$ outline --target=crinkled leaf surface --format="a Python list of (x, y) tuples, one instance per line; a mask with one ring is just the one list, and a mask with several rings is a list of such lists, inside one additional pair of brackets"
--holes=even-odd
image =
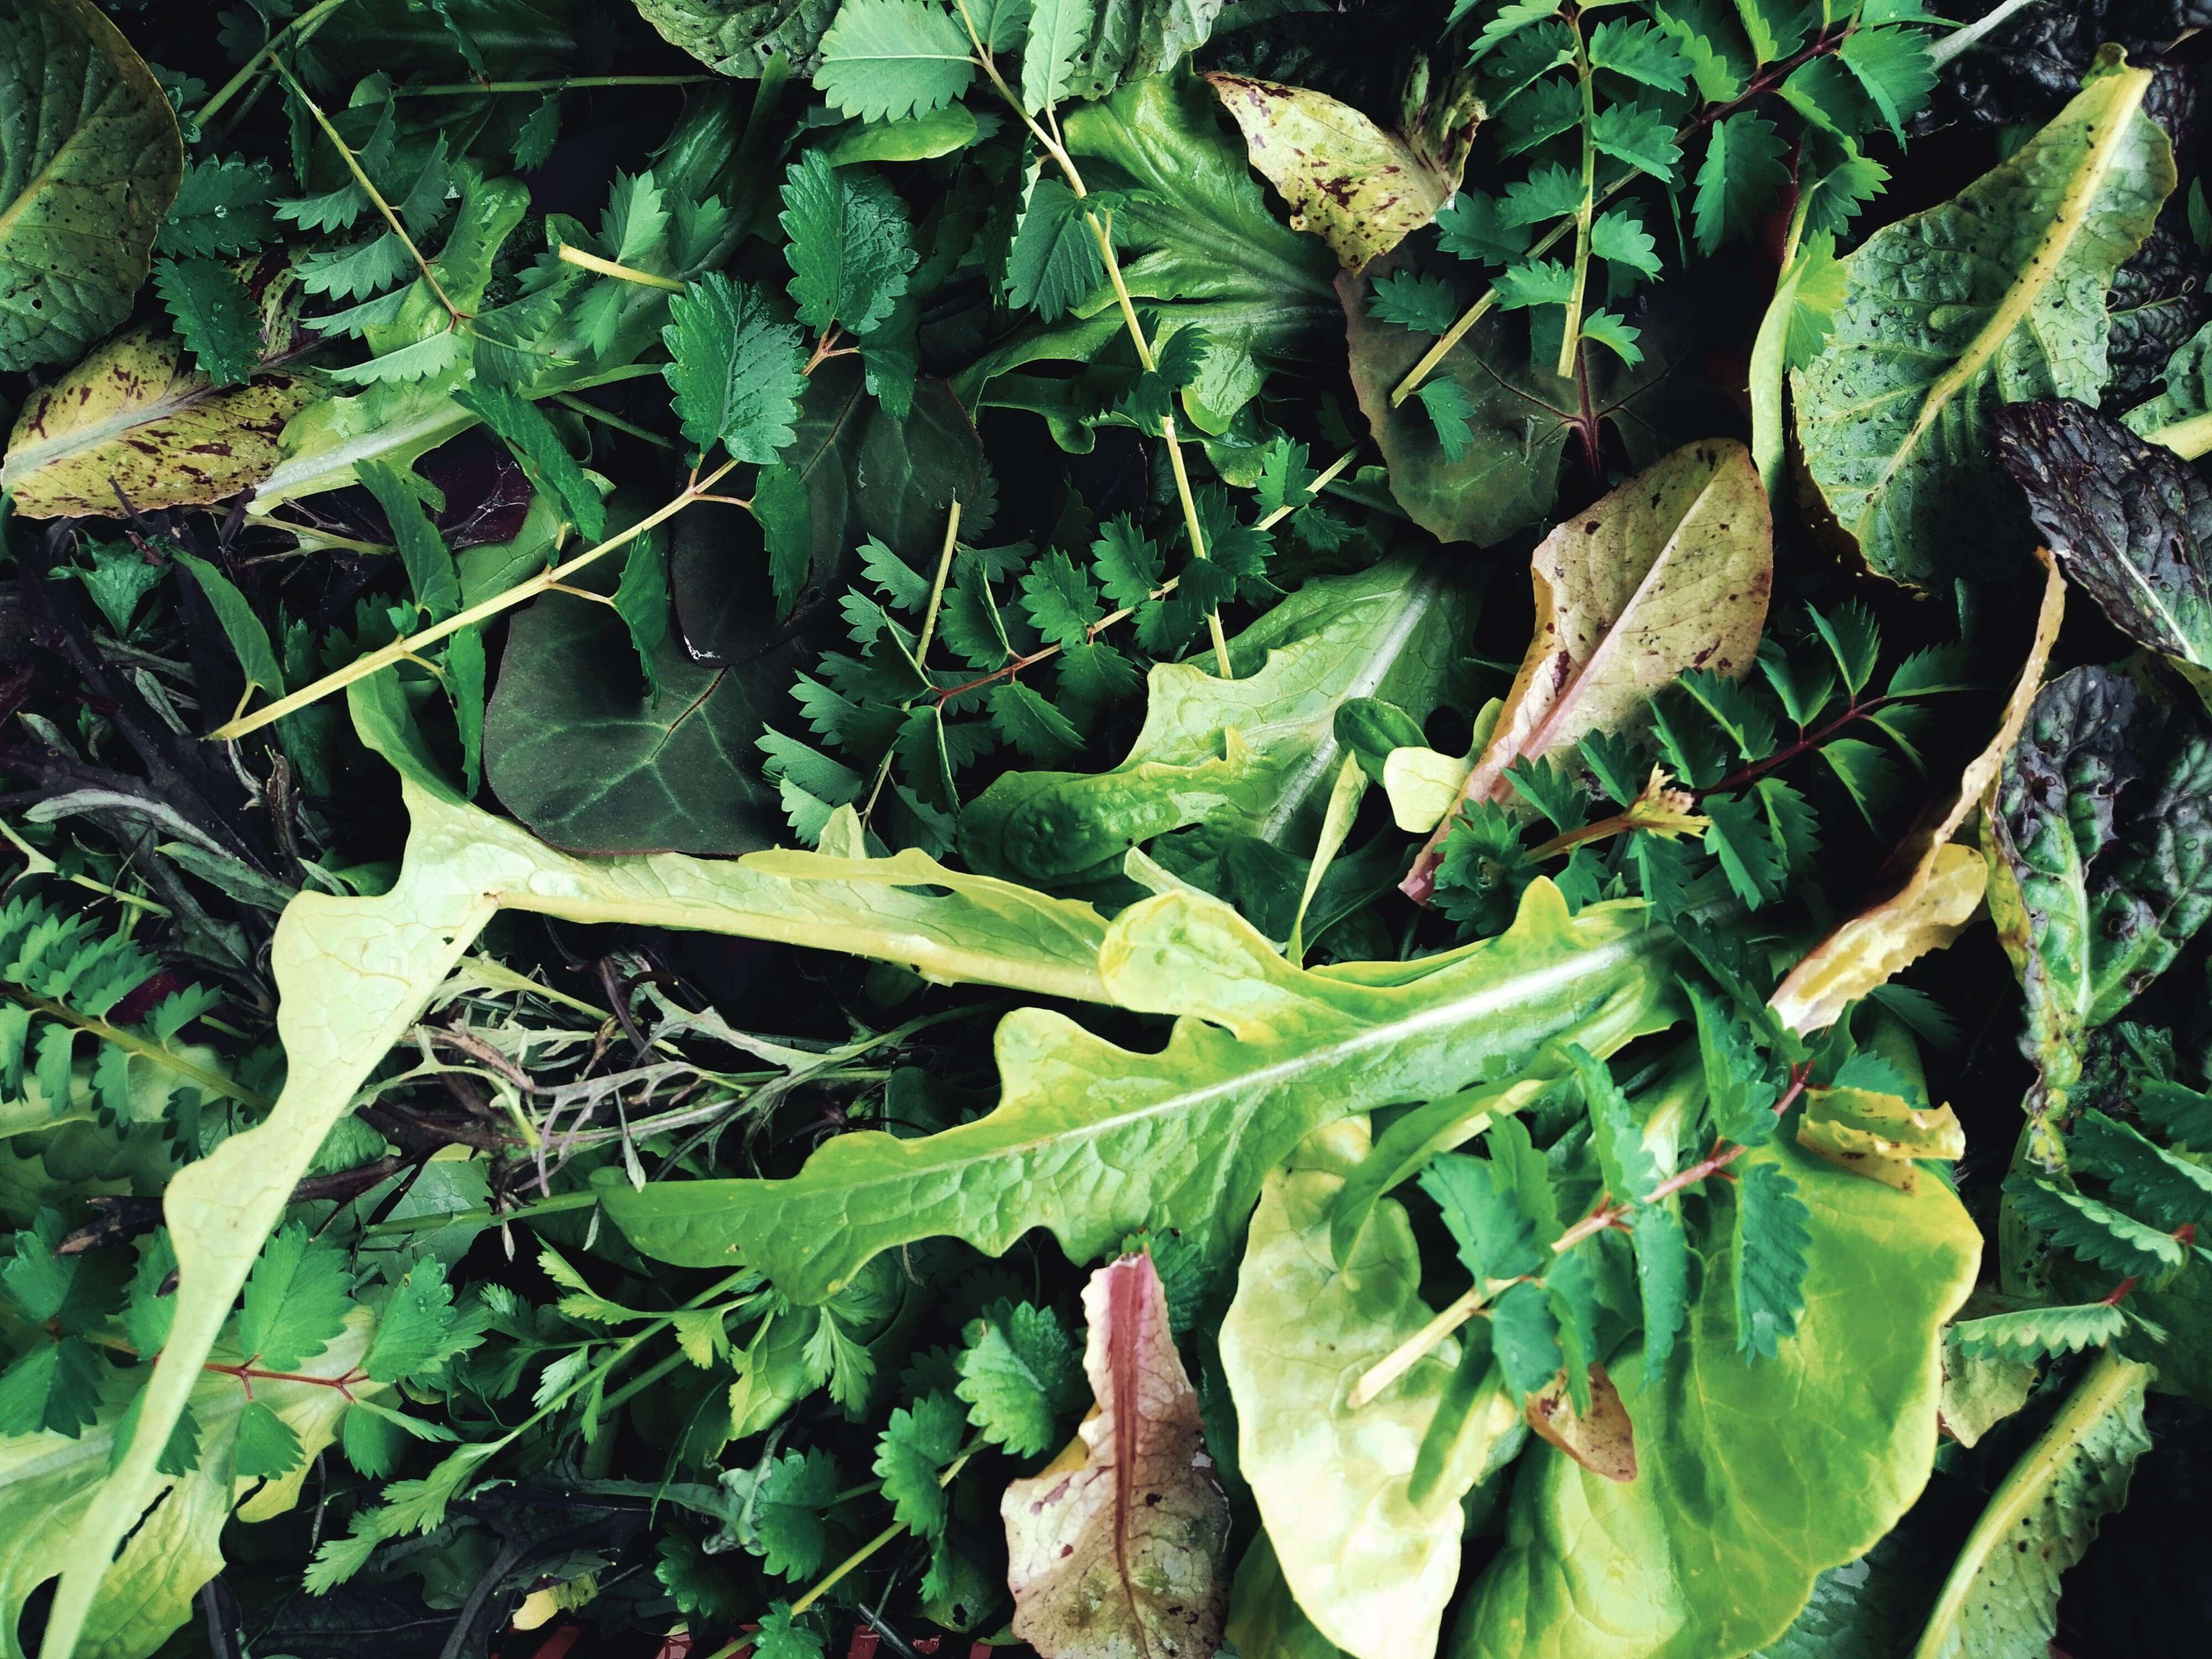
[(1012, 772), (995, 781), (967, 809), (961, 822), (963, 852), (977, 867), (1048, 885), (1097, 878), (1116, 872), (1127, 850), (1171, 830), (1201, 823), (1304, 852), (1316, 830), (1342, 754), (1333, 727), (1336, 710), (1355, 697), (1381, 696), (1421, 719), (1443, 701), (1469, 615), (1462, 587), (1439, 562), (1395, 558), (1358, 574), (1314, 580), (1238, 636), (1231, 651), (1237, 678), (1224, 682), (1212, 671), (1211, 659), (1157, 665), (1150, 671), (1146, 720), (1125, 762), (1106, 773)]
[(1292, 208), (1291, 227), (1321, 234), (1346, 269), (1355, 273), (1429, 222), (1459, 187), (1460, 167), (1440, 164), (1358, 110), (1322, 92), (1217, 71), (1204, 77), (1244, 134), (1252, 165), (1272, 182)]
[(308, 382), (283, 371), (258, 374), (245, 385), (222, 389), (194, 368), (180, 342), (140, 328), (118, 337), (25, 401), (0, 464), (0, 485), (13, 493), (16, 511), (28, 517), (119, 516), (118, 492), (140, 511), (216, 502), (255, 487), (276, 464), (278, 439), (287, 421), (317, 396)]
[(757, 80), (769, 60), (780, 51), (786, 56), (793, 75), (810, 76), (819, 63), (818, 49), (822, 37), (838, 9), (837, 0), (636, 0), (637, 10), (665, 40), (723, 75)]
[(607, 1213), (641, 1251), (679, 1265), (748, 1265), (765, 1273), (786, 1295), (811, 1302), (830, 1295), (879, 1251), (946, 1234), (998, 1255), (1031, 1227), (1046, 1226), (1079, 1261), (1138, 1228), (1177, 1229), (1201, 1255), (1219, 1261), (1237, 1237), (1266, 1174), (1311, 1129), (1353, 1113), (1518, 1075), (1553, 1040), (1577, 1041), (1601, 1054), (1677, 1018), (1673, 939), (1634, 902), (1588, 906), (1571, 919), (1556, 887), (1536, 881), (1507, 933), (1424, 964), (1396, 983), (1360, 984), (1349, 974), (1294, 969), (1245, 921), (1221, 902), (1182, 889), (1132, 904), (1109, 927), (1098, 967), (1107, 1000), (1142, 1012), (1181, 1015), (1164, 1048), (1151, 1054), (1118, 1048), (1056, 1013), (1026, 1008), (1002, 1020), (995, 1036), (1000, 1104), (983, 1119), (918, 1139), (868, 1131), (835, 1137), (791, 1179), (702, 1181), (602, 1190)]
[(2149, 441), (2078, 400), (2051, 398), (2000, 410), (1991, 422), (1999, 457), (2024, 493), (2039, 531), (2069, 578), (2090, 593), (2117, 627), (2140, 643), (2166, 656), (2201, 691), (2212, 690), (2212, 580), (2205, 543), (2212, 539), (2212, 487), (2168, 447)]
[(2079, 1075), (2087, 1034), (2115, 1016), (2164, 969), (2212, 913), (2212, 730), (2193, 706), (2159, 710), (2121, 673), (2088, 666), (2065, 674), (2042, 689), (2005, 763), (1987, 824), (1991, 852), (1990, 910), (2026, 991), (2028, 1025), (2021, 1041), (2040, 1073), (2030, 1109), (2037, 1117), (2061, 1107)]
[(1813, 1242), (1800, 1327), (1773, 1358), (1747, 1364), (1737, 1348), (1732, 1273), (1724, 1254), (1710, 1261), (1685, 1334), (1656, 1382), (1623, 1357), (1613, 1367), (1635, 1428), (1640, 1469), (1633, 1484), (1607, 1481), (1546, 1447), (1516, 1480), (1505, 1548), (1479, 1579), (1453, 1632), (1453, 1659), (1706, 1659), (1759, 1647), (1788, 1629), (1823, 1571), (1859, 1558), (1889, 1529), (1921, 1492), (1936, 1452), (1941, 1328), (1973, 1285), (1981, 1243), (1972, 1222), (1948, 1187), (1930, 1181), (1912, 1195), (1846, 1174), (1784, 1144), (1748, 1156), (1786, 1169), (1807, 1206)]
[(1365, 1659), (1415, 1659), (1435, 1651), (1445, 1607), (1459, 1579), (1463, 1498), (1520, 1420), (1515, 1400), (1502, 1386), (1484, 1389), (1465, 1429), (1455, 1437), (1446, 1474), (1418, 1505), (1408, 1493), (1419, 1452), (1451, 1383), (1460, 1345), (1447, 1338), (1371, 1402), (1354, 1409), (1346, 1399), (1364, 1373), (1420, 1329), (1432, 1312), (1419, 1297), (1420, 1255), (1403, 1207), (1390, 1199), (1378, 1200), (1341, 1268), (1332, 1255), (1329, 1218), (1352, 1159), (1328, 1159), (1308, 1143), (1285, 1168), (1270, 1173), (1248, 1236), (1235, 1297), (1220, 1328), (1222, 1362), (1237, 1410), (1239, 1471), (1252, 1487), (1282, 1581), (1322, 1641)]
[(1000, 1500), (1009, 1555), (1007, 1583), (1015, 1601), (1012, 1632), (1048, 1659), (1207, 1659), (1218, 1646), (1228, 1596), (1229, 1506), (1205, 1446), (1199, 1401), (1170, 1334), (1166, 1294), (1150, 1255), (1124, 1256), (1093, 1273), (1083, 1297), (1089, 1334), (1085, 1364), (1096, 1403), (1073, 1443), (1040, 1474), (1009, 1483)]
[(122, 320), (148, 274), (153, 239), (179, 186), (184, 157), (176, 119), (157, 82), (113, 23), (86, 0), (7, 0), (0, 7), (0, 370), (19, 370), (66, 359)]
[(2142, 107), (2152, 72), (2126, 66), (2112, 47), (2068, 107), (2022, 148), (1954, 198), (1879, 230), (1845, 260), (1847, 287), (1826, 350), (1792, 378), (1797, 432), (1806, 468), (1837, 523), (1875, 574), (1918, 586), (1972, 567), (1976, 551), (1992, 544), (1991, 526), (2016, 520), (2017, 507), (1988, 447), (1988, 418), (2000, 404), (2051, 395), (2095, 401), (2106, 380), (2109, 319), (2103, 301), (2115, 270), (2143, 241), (2175, 179), (2171, 143)]
[[(1510, 799), (1509, 768), (1571, 747), (1592, 732), (1621, 731), (1640, 718), (1658, 690), (1692, 667), (1730, 677), (1748, 670), (1763, 629), (1772, 577), (1772, 517), (1748, 451), (1731, 441), (1711, 441), (1680, 448), (1550, 532), (1531, 558), (1536, 627), (1492, 735), (1467, 780), (1462, 797), (1475, 801)], [(1420, 899), (1431, 890), (1438, 836), (1415, 866), (1405, 890)]]

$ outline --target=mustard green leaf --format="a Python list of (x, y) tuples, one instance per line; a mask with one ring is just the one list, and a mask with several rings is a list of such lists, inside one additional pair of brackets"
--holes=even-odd
[(1846, 1174), (1784, 1144), (1755, 1150), (1744, 1161), (1785, 1173), (1796, 1183), (1812, 1243), (1800, 1326), (1773, 1358), (1747, 1364), (1738, 1351), (1730, 1244), (1709, 1266), (1674, 1354), (1654, 1378), (1619, 1356), (1612, 1370), (1635, 1428), (1640, 1474), (1629, 1486), (1606, 1480), (1547, 1448), (1517, 1476), (1504, 1549), (1479, 1579), (1452, 1634), (1453, 1659), (1702, 1659), (1759, 1648), (1788, 1629), (1823, 1571), (1861, 1557), (1917, 1498), (1936, 1453), (1941, 1328), (1972, 1288), (1980, 1258), (1980, 1237), (1954, 1194), (1933, 1181), (1911, 1195)]
[(1148, 1054), (1117, 1048), (1060, 1015), (1030, 1008), (1008, 1016), (995, 1036), (1001, 1102), (982, 1120), (914, 1140), (869, 1131), (833, 1138), (791, 1179), (660, 1182), (639, 1194), (619, 1182), (601, 1191), (607, 1214), (643, 1252), (680, 1265), (749, 1265), (799, 1301), (826, 1298), (883, 1249), (947, 1233), (996, 1255), (1031, 1226), (1050, 1229), (1073, 1260), (1092, 1257), (1137, 1227), (1174, 1228), (1212, 1259), (1224, 1255), (1257, 1196), (1261, 1176), (1314, 1127), (1373, 1106), (1517, 1077), (1556, 1039), (1577, 1040), (1598, 1054), (1678, 1018), (1673, 939), (1634, 903), (1589, 905), (1571, 919), (1556, 888), (1540, 879), (1528, 889), (1513, 927), (1399, 984), (1360, 984), (1346, 975), (1295, 969), (1226, 904), (1184, 889), (1159, 894), (1126, 908), (1108, 928), (1098, 965), (1107, 1000), (1133, 1010), (1182, 1015), (1164, 1049)]

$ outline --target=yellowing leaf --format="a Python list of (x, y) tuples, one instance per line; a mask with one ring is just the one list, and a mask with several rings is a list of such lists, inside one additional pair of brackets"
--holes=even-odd
[(1929, 820), (1899, 847), (1887, 864), (1887, 894), (1839, 927), (1801, 960), (1769, 1000), (1784, 1023), (1802, 1033), (1826, 1028), (1850, 1004), (1929, 951), (1948, 946), (1972, 917), (1987, 886), (1986, 866), (1971, 849), (1948, 845), (1953, 835), (1996, 786), (2004, 757), (2017, 738), (2035, 698), (2063, 612), (2064, 583), (2048, 552), (2038, 550), (2045, 571), (2045, 586), (2027, 659), (1993, 739), (1965, 769), (1956, 793), (1943, 813)]
[[(1205, 77), (1243, 132), (1252, 165), (1274, 185), (1292, 208), (1291, 226), (1321, 234), (1348, 270), (1356, 272), (1428, 222), (1456, 191), (1465, 156), (1464, 143), (1448, 144), (1444, 157), (1426, 156), (1407, 140), (1382, 128), (1359, 111), (1320, 92), (1217, 71)], [(1463, 131), (1471, 136), (1474, 122), (1468, 119)]]
[(1009, 1555), (1007, 1583), (1016, 1601), (1012, 1630), (1048, 1659), (1209, 1659), (1219, 1644), (1227, 1602), (1228, 1504), (1204, 1444), (1199, 1401), (1170, 1337), (1165, 1291), (1149, 1254), (1124, 1256), (1093, 1274), (1083, 1297), (1089, 1332), (1085, 1364), (1097, 1403), (1069, 1448), (1039, 1475), (1010, 1483), (1001, 1500)]
[[(1496, 728), (1465, 784), (1463, 799), (1504, 801), (1512, 796), (1504, 773), (1514, 764), (1570, 747), (1593, 732), (1620, 730), (1638, 720), (1656, 690), (1693, 667), (1729, 676), (1748, 670), (1763, 628), (1772, 579), (1771, 520), (1767, 500), (1747, 449), (1734, 441), (1714, 440), (1680, 448), (1548, 534), (1531, 558), (1537, 625)], [(1402, 886), (1422, 902), (1432, 890), (1441, 828)]]
[(1806, 1109), (1797, 1133), (1798, 1144), (1838, 1166), (1910, 1193), (1915, 1190), (1917, 1173), (1914, 1160), (1923, 1158), (1954, 1160), (1965, 1156), (1965, 1133), (1949, 1106), (1917, 1109), (1897, 1096), (1851, 1088), (1807, 1091)]
[(277, 438), (288, 419), (317, 396), (307, 382), (284, 373), (258, 374), (246, 384), (222, 390), (195, 369), (179, 341), (141, 329), (124, 334), (27, 398), (14, 427), (0, 470), (0, 485), (13, 493), (17, 511), (27, 517), (121, 516), (119, 495), (141, 510), (216, 502), (254, 487), (276, 465)]
[(1365, 1149), (1364, 1135), (1340, 1157), (1326, 1156), (1310, 1138), (1287, 1167), (1271, 1174), (1252, 1223), (1235, 1297), (1219, 1333), (1223, 1365), (1237, 1411), (1240, 1471), (1250, 1484), (1283, 1581), (1320, 1640), (1364, 1659), (1425, 1659), (1436, 1650), (1443, 1613), (1460, 1576), (1462, 1497), (1496, 1463), (1510, 1457), (1524, 1441), (1513, 1398), (1492, 1372), (1453, 1441), (1441, 1478), (1417, 1504), (1411, 1494), (1422, 1444), (1452, 1390), (1461, 1345), (1446, 1338), (1367, 1405), (1352, 1408), (1348, 1397), (1363, 1374), (1421, 1330), (1432, 1314), (1419, 1295), (1420, 1255), (1403, 1206), (1387, 1198), (1376, 1202), (1341, 1269), (1331, 1252), (1331, 1211)]
[(1579, 1413), (1572, 1404), (1567, 1376), (1564, 1370), (1552, 1383), (1527, 1400), (1524, 1412), (1534, 1433), (1559, 1449), (1591, 1473), (1619, 1484), (1635, 1480), (1638, 1467), (1633, 1428), (1619, 1394), (1601, 1364), (1594, 1362), (1589, 1366), (1589, 1411)]
[(158, 82), (113, 23), (86, 0), (0, 0), (0, 372), (65, 360), (124, 319), (147, 274), (155, 236), (179, 187), (184, 158), (177, 121)]

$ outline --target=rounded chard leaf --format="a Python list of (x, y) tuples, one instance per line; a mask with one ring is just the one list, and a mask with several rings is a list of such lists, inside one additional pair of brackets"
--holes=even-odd
[(179, 187), (184, 160), (176, 120), (159, 85), (115, 26), (85, 0), (7, 0), (0, 5), (0, 370), (22, 369), (68, 358), (122, 319), (147, 276), (154, 238)]

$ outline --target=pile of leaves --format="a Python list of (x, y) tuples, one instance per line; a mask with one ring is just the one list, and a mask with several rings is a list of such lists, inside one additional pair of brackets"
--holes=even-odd
[(2036, 1659), (2185, 1650), (2212, 1620), (2197, 1559), (2212, 1537), (2212, 215), (2199, 176), (2203, 9), (2173, 0), (247, 0), (215, 16), (152, 0), (0, 2), (0, 1659), (355, 1656), (1159, 1659)]

